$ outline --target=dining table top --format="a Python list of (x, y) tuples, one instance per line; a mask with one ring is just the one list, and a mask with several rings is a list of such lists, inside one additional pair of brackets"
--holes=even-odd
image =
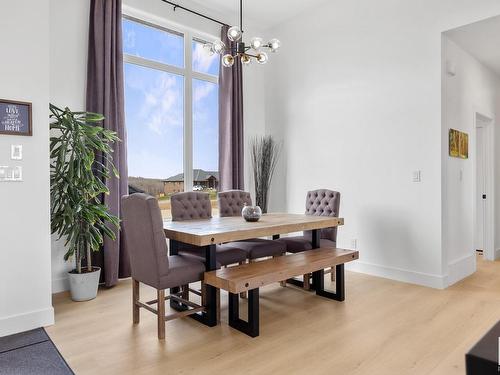
[(213, 217), (209, 219), (198, 220), (176, 221), (168, 220), (164, 221), (164, 229), (166, 237), (169, 239), (197, 246), (204, 246), (261, 237), (277, 235), (309, 230), (321, 229), (340, 226), (344, 224), (344, 219), (336, 217), (307, 215), (303, 214), (273, 213), (263, 215), (258, 222), (247, 222), (241, 216), (229, 217)]

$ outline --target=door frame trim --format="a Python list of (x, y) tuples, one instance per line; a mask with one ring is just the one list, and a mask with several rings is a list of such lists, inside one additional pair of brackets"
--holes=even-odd
[(491, 177), (486, 180), (486, 192), (487, 197), (485, 207), (484, 234), (484, 244), (483, 255), (486, 260), (496, 260), (495, 241), (495, 187), (494, 152), (495, 148), (494, 135), (494, 116), (490, 115), (478, 110), (473, 110), (473, 117), (474, 130), (473, 171), (473, 219), (474, 225), (473, 229), (474, 247), (476, 247), (477, 217), (477, 199), (478, 194), (477, 187), (477, 128), (485, 128), (486, 142), (487, 142), (485, 167), (486, 175)]

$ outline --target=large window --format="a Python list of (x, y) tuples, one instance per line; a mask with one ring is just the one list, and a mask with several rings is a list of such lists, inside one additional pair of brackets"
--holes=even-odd
[(123, 19), (123, 42), (125, 66), (125, 107), (128, 136), (128, 154), (129, 184), (132, 190), (144, 191), (159, 198), (164, 218), (170, 217), (170, 196), (177, 192), (194, 190), (209, 192), (215, 202), (219, 179), (218, 168), (218, 88), (219, 60), (217, 55), (209, 56), (203, 49), (204, 37), (185, 30), (171, 30), (162, 26), (126, 16)]

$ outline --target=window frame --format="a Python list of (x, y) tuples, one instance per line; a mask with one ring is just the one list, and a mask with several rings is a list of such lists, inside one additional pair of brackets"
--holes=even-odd
[(218, 37), (189, 28), (168, 22), (164, 19), (152, 16), (128, 7), (124, 7), (122, 11), (122, 18), (164, 31), (182, 36), (184, 44), (184, 67), (180, 67), (124, 53), (123, 58), (124, 64), (131, 64), (182, 76), (184, 80), (184, 104), (183, 143), (183, 157), (184, 191), (192, 191), (194, 183), (193, 163), (194, 157), (193, 142), (193, 79), (219, 84), (219, 76), (198, 72), (193, 70), (192, 51), (193, 42), (206, 42), (211, 39), (213, 40)]

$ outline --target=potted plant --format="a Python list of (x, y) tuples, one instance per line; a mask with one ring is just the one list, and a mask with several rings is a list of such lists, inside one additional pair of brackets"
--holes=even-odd
[[(50, 128), (54, 133), (50, 140), (51, 206), (51, 232), (65, 238), (66, 253), (64, 259), (74, 258), (75, 268), (69, 274), (71, 296), (74, 301), (84, 301), (96, 298), (100, 274), (100, 268), (92, 266), (91, 255), (92, 251), (100, 251), (105, 236), (115, 240), (114, 228), (119, 228), (119, 219), (108, 212), (108, 207), (102, 203), (102, 196), (110, 193), (104, 182), (108, 178), (119, 177), (112, 160), (112, 143), (120, 141), (114, 132), (104, 129), (99, 124), (105, 118), (99, 114), (83, 112), (73, 112), (67, 108), (61, 109), (51, 104), (50, 109)], [(85, 258), (86, 263), (82, 268), (82, 262)]]
[(255, 194), (256, 205), (260, 207), (263, 213), (267, 213), (268, 207), (268, 199), (269, 191), (273, 176), (281, 150), (281, 145), (274, 140), (272, 136), (263, 136), (253, 138), (250, 143), (251, 149), (251, 157), (254, 176)]

